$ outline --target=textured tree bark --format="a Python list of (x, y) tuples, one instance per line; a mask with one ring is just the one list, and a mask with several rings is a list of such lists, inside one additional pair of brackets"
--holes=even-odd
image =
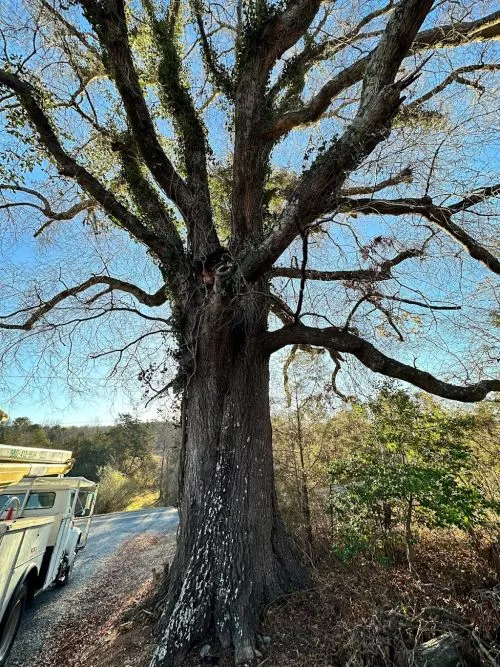
[(159, 627), (158, 648), (151, 667), (167, 667), (180, 664), (190, 646), (207, 636), (215, 636), (224, 647), (234, 646), (235, 664), (250, 664), (254, 661), (260, 611), (263, 605), (290, 590), (305, 585), (306, 578), (277, 514), (274, 488), (269, 393), (268, 357), (261, 349), (259, 334), (266, 318), (257, 314), (259, 309), (251, 297), (242, 309), (224, 313), (215, 295), (205, 311), (198, 330), (195, 366), (186, 394), (186, 434), (183, 484), (177, 554), (171, 570), (167, 596)]

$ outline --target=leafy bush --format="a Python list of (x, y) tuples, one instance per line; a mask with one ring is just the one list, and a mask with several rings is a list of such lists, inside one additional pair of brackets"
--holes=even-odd
[(384, 388), (366, 410), (371, 427), (356, 449), (340, 460), (332, 462), (330, 467), (331, 487), (330, 507), (336, 526), (334, 551), (342, 560), (348, 560), (361, 551), (369, 549), (381, 558), (390, 558), (396, 546), (404, 543), (409, 560), (417, 526), (469, 529), (485, 520), (489, 511), (498, 511), (499, 505), (487, 498), (480, 485), (476, 469), (476, 460), (468, 439), (475, 426), (474, 413), (448, 411), (434, 402), (418, 400), (403, 391)]
[(125, 510), (132, 496), (137, 493), (140, 487), (138, 483), (134, 478), (126, 476), (121, 472), (108, 465), (99, 470), (99, 490), (95, 509), (96, 513), (105, 513)]

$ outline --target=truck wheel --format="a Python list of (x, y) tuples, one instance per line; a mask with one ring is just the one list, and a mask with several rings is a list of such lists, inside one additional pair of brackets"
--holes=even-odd
[[(68, 585), (70, 581), (71, 575), (71, 567), (68, 563), (68, 559), (65, 554), (62, 564), (61, 562), (61, 567), (59, 576), (55, 580), (54, 584), (58, 587), (64, 587)], [(1, 667), (1, 662), (0, 666)]]
[(0, 667), (4, 667), (6, 663), (19, 628), (22, 616), (26, 605), (27, 597), (27, 587), (25, 583), (15, 593), (11, 599), (6, 609), (4, 616), (0, 625)]

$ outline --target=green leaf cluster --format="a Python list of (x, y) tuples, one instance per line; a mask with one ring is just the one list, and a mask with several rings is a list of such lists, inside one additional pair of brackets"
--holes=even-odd
[(415, 528), (422, 526), (432, 529), (438, 527), (455, 527), (466, 530), (484, 522), (492, 512), (498, 512), (500, 505), (485, 494), (480, 482), (475, 454), (471, 441), (477, 425), (477, 416), (471, 412), (449, 410), (431, 401), (412, 396), (407, 392), (384, 387), (375, 399), (364, 408), (370, 427), (356, 449), (344, 457), (331, 463), (329, 472), (331, 482), (330, 509), (338, 527), (334, 550), (342, 559), (349, 559), (358, 552), (370, 548), (387, 556), (391, 546), (399, 540), (411, 545), (415, 538)]

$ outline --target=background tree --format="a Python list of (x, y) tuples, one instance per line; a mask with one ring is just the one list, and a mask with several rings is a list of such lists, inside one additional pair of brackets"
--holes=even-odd
[[(81, 359), (115, 359), (108, 371), (138, 374), (152, 398), (172, 389), (183, 392), (183, 476), (178, 549), (171, 571), (153, 667), (178, 664), (191, 644), (213, 630), (224, 646), (234, 646), (236, 664), (253, 661), (261, 605), (306, 582), (304, 572), (288, 541), (277, 512), (273, 482), (268, 386), (270, 355), (290, 344), (321, 346), (330, 351), (336, 372), (348, 360), (443, 397), (461, 401), (480, 401), (500, 386), (490, 375), (495, 356), (491, 333), (495, 275), (500, 272), (491, 213), (498, 186), (493, 177), (493, 77), (498, 66), (491, 45), (500, 33), (499, 17), (488, 2), (413, 0), (338, 5), (318, 0), (238, 0), (222, 3), (200, 1), (36, 0), (24, 6), (11, 0), (1, 8), (2, 208), (9, 224), (3, 243), (11, 242), (21, 227), (54, 244), (27, 283), (7, 259), (1, 326), (5, 332), (2, 361), (11, 367), (18, 344), (41, 365), (67, 365), (71, 386), (81, 387)], [(225, 202), (226, 226), (214, 213), (221, 209), (214, 186), (222, 168), (230, 172), (230, 202)], [(278, 167), (293, 172), (270, 205), (270, 180)], [(169, 337), (177, 342), (177, 373), (172, 379), (166, 347)], [(64, 266), (56, 253), (66, 247)], [(27, 224), (21, 211), (35, 213)]]
[(28, 417), (20, 417), (13, 420), (11, 424), (7, 423), (0, 425), (0, 431), (2, 438), (2, 443), (10, 445), (25, 447), (50, 447), (50, 441), (45, 431), (41, 425), (32, 423)]
[(107, 433), (109, 462), (112, 466), (126, 476), (132, 475), (142, 471), (147, 475), (152, 463), (153, 447), (153, 434), (149, 424), (141, 422), (129, 414), (120, 414), (113, 428)]
[(59, 425), (44, 426), (32, 423), (28, 417), (19, 417), (0, 425), (0, 442), (12, 446), (53, 448), (70, 450), (73, 454), (74, 464), (71, 471), (72, 476), (82, 476), (100, 483), (100, 492), (96, 511), (102, 513), (149, 506), (154, 503), (173, 504), (178, 500), (174, 480), (177, 474), (179, 441), (178, 428), (170, 422), (141, 422), (129, 414), (120, 414), (114, 425), (109, 427), (85, 426), (63, 427)]
[(330, 469), (332, 480), (339, 490), (331, 496), (331, 509), (339, 525), (340, 538), (334, 548), (339, 556), (347, 560), (366, 548), (381, 551), (385, 556), (391, 558), (394, 546), (403, 541), (405, 545), (408, 563), (411, 569), (411, 551), (415, 538), (415, 527), (453, 527), (469, 530), (485, 521), (489, 512), (499, 511), (498, 497), (488, 500), (482, 478), (490, 472), (468, 442), (475, 431), (478, 417), (472, 412), (447, 410), (436, 403), (411, 397), (407, 392), (386, 387), (366, 407), (371, 428), (360, 441), (358, 447), (332, 463)]

